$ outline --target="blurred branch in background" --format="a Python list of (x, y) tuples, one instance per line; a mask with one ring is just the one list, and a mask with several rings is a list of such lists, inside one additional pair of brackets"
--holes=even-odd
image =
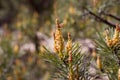
[[(91, 11), (87, 9), (85, 9), (90, 15), (94, 16), (96, 20), (108, 25), (111, 27), (114, 27), (115, 29), (116, 25), (115, 24), (109, 21), (108, 21), (105, 19), (97, 15)], [(114, 17), (116, 18), (115, 15)], [(118, 19), (118, 18), (117, 17), (117, 19)]]
[(105, 15), (113, 18), (119, 21), (120, 21), (120, 17), (119, 16), (115, 16), (115, 15), (108, 13), (104, 13), (103, 11), (103, 15)]

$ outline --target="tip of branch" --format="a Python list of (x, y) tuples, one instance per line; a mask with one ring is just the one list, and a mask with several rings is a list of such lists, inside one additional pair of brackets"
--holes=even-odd
[(120, 27), (119, 24), (116, 24), (116, 30), (120, 31)]
[(70, 33), (68, 31), (68, 39), (72, 38), (71, 37)]
[(59, 28), (60, 28), (60, 24), (58, 19), (56, 17), (56, 22), (55, 20), (56, 24), (56, 27)]

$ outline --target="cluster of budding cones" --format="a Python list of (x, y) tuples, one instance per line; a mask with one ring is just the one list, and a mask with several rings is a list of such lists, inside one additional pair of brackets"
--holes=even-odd
[[(65, 47), (64, 43), (64, 39), (62, 35), (61, 29), (63, 28), (63, 24), (60, 24), (58, 19), (56, 19), (56, 28), (57, 28), (55, 32), (53, 33), (54, 39), (54, 48), (55, 54), (56, 52), (58, 56), (61, 60), (65, 57), (64, 56), (68, 55), (69, 57), (68, 56), (69, 70), (69, 78), (67, 79), (72, 80), (74, 80), (74, 76), (72, 68), (72, 50), (71, 52), (72, 48), (72, 40), (70, 36), (70, 33), (68, 33), (68, 40)], [(117, 44), (119, 43), (120, 39), (119, 35), (120, 29), (118, 25), (117, 24), (114, 32), (113, 38), (112, 39), (109, 35), (109, 30), (105, 30), (105, 37), (106, 43), (108, 46), (108, 47), (112, 48), (113, 47)], [(98, 69), (101, 70), (102, 68), (102, 64), (101, 57), (99, 54), (97, 57), (97, 61), (96, 61)], [(120, 80), (120, 67), (118, 70), (118, 80)], [(95, 56), (96, 58), (96, 53), (94, 50), (92, 54), (94, 58)], [(64, 54), (63, 50), (64, 51), (68, 52), (66, 53), (68, 54)]]
[(114, 47), (120, 40), (119, 34), (120, 30), (119, 26), (117, 24), (116, 27), (113, 37), (114, 38), (110, 38), (109, 33), (109, 31), (107, 29), (105, 32), (105, 36), (107, 45), (110, 47)]
[[(61, 30), (63, 26), (63, 24), (60, 24), (58, 19), (56, 19), (56, 28), (57, 28), (55, 32), (54, 34), (53, 32), (54, 40), (54, 50), (56, 54), (57, 52), (58, 57), (62, 60), (66, 55), (70, 56), (68, 57), (69, 71), (69, 80), (74, 80), (73, 77), (72, 64), (72, 50), (71, 52), (72, 48), (72, 41), (70, 35), (70, 33), (68, 33), (68, 40), (65, 47), (64, 42), (64, 38), (63, 38)], [(66, 50), (67, 54), (63, 53), (64, 50), (65, 52)]]
[[(119, 46), (120, 39), (119, 35), (120, 31), (120, 28), (117, 24), (112, 38), (108, 35), (110, 34), (108, 30), (105, 31), (105, 35), (106, 43), (108, 46), (108, 47), (112, 48), (116, 48), (117, 46), (118, 44)], [(118, 75), (118, 80), (120, 80), (120, 66), (119, 64)]]
[(68, 40), (66, 44), (66, 46), (64, 46), (64, 38), (63, 38), (61, 30), (63, 26), (63, 24), (60, 24), (57, 18), (56, 20), (56, 24), (57, 28), (55, 32), (54, 34), (53, 32), (54, 40), (54, 49), (57, 54), (58, 52), (59, 57), (62, 59), (64, 57), (63, 50), (64, 52), (64, 47), (65, 49), (69, 56), (71, 54), (72, 46), (72, 41), (70, 35), (70, 33), (68, 33)]
[[(58, 19), (56, 19), (56, 28), (57, 28), (55, 32), (54, 34), (53, 32), (54, 42), (54, 50), (56, 54), (57, 52), (57, 54), (61, 60), (65, 57), (64, 56), (68, 55), (69, 57), (68, 56), (69, 70), (69, 80), (74, 80), (74, 73), (72, 69), (72, 50), (71, 52), (72, 48), (72, 40), (70, 36), (70, 33), (68, 33), (68, 40), (65, 47), (64, 42), (64, 38), (63, 38), (61, 30), (63, 26), (63, 24), (60, 24)], [(92, 54), (94, 58), (97, 57), (97, 61), (96, 61), (98, 69), (101, 70), (102, 68), (102, 63), (100, 55), (96, 56), (96, 52), (94, 49)], [(63, 51), (65, 50), (67, 54), (64, 54)]]

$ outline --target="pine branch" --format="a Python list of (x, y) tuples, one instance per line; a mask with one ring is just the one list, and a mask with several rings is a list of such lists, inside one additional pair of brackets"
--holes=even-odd
[[(100, 39), (96, 40), (97, 48), (98, 52), (102, 57), (103, 68), (105, 72), (108, 76), (110, 80), (117, 80), (117, 75), (119, 74), (117, 74), (119, 66), (119, 60), (120, 62), (119, 58), (120, 60), (119, 55), (119, 54), (118, 50), (120, 46), (119, 47), (119, 42), (117, 42), (113, 44), (114, 43), (110, 44), (111, 45), (107, 44), (110, 42), (106, 39), (111, 35), (110, 39), (113, 43), (115, 41), (114, 38), (115, 40), (115, 36), (118, 36), (116, 39), (120, 36), (116, 35), (117, 34), (116, 30), (118, 30), (116, 27), (115, 32), (114, 29), (110, 29), (109, 27), (108, 31), (110, 31), (107, 33), (110, 33), (108, 37), (108, 35), (104, 36), (103, 37), (102, 33), (97, 33), (99, 34), (98, 37)], [(114, 32), (112, 32), (113, 30)]]
[(103, 13), (103, 15), (105, 15), (115, 19), (119, 21), (120, 21), (120, 17), (116, 16), (112, 14), (107, 13)]
[(101, 22), (110, 26), (111, 27), (115, 28), (116, 26), (114, 23), (110, 22), (103, 18), (97, 15), (91, 11), (86, 8), (84, 8), (88, 13), (89, 11), (89, 14), (95, 17), (95, 19)]

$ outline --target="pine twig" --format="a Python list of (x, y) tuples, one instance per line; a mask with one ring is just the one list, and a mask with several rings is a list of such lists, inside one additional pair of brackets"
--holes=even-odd
[(89, 14), (93, 16), (98, 20), (101, 22), (102, 22), (114, 28), (117, 26), (115, 24), (110, 22), (103, 18), (97, 15), (91, 11), (86, 8), (84, 8)]
[(112, 14), (107, 13), (103, 13), (103, 15), (105, 15), (115, 19), (119, 21), (120, 21), (120, 17), (116, 16)]

